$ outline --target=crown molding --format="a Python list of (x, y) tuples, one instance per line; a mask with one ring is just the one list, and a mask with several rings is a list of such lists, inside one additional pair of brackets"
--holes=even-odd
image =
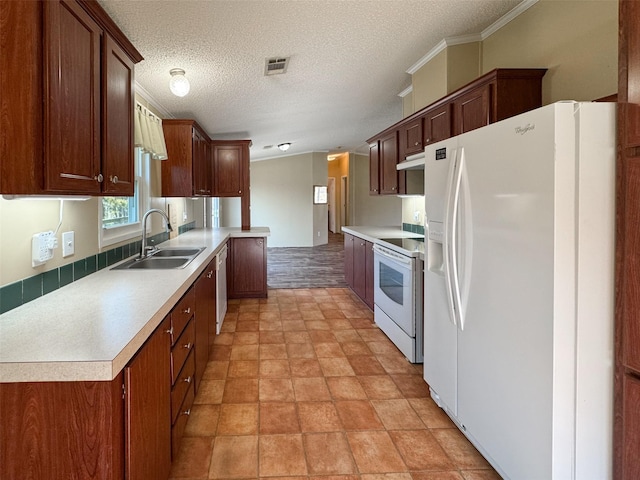
[(155, 109), (160, 113), (163, 119), (169, 119), (176, 118), (172, 114), (157, 101), (149, 92), (136, 81), (135, 82), (135, 92), (139, 95), (146, 101)]
[(398, 92), (398, 96), (403, 98), (409, 94), (413, 91), (413, 87), (414, 86), (410, 85), (409, 86), (399, 93)]
[(408, 69), (406, 72), (412, 75), (446, 48), (450, 46), (482, 41), (484, 40), (524, 12), (540, 0), (524, 0), (480, 33), (453, 37), (448, 37), (442, 40), (424, 56)]

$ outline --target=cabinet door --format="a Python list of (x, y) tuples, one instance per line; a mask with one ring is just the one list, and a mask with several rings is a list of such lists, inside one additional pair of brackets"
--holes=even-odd
[(103, 60), (103, 133), (102, 152), (103, 192), (107, 194), (133, 196), (135, 181), (133, 152), (134, 72), (134, 64), (129, 57), (107, 33), (104, 37)]
[(231, 277), (231, 282), (232, 287), (230, 296), (237, 298), (246, 297), (267, 297), (266, 264), (266, 241), (263, 237), (232, 238), (231, 261), (232, 268)]
[(380, 170), (381, 174), (380, 183), (380, 194), (398, 194), (398, 171), (396, 167), (398, 162), (398, 132), (394, 131), (380, 139)]
[(168, 333), (170, 322), (168, 316), (151, 336), (124, 370), (125, 380), (125, 412), (126, 476), (127, 480), (168, 479), (171, 465), (171, 415), (170, 394), (171, 390), (170, 365), (170, 337)]
[(432, 109), (425, 113), (424, 120), (424, 145), (426, 145), (450, 138), (452, 135), (452, 117), (451, 112), (452, 108), (452, 104), (448, 103), (448, 104)]
[(455, 110), (454, 115), (456, 126), (455, 135), (463, 133), (488, 125), (491, 121), (491, 84), (486, 84), (454, 100), (454, 106)]
[(400, 130), (401, 152), (400, 158), (403, 159), (407, 156), (421, 152), (423, 149), (423, 118), (420, 117), (402, 126)]
[(46, 71), (44, 85), (44, 138), (45, 190), (86, 193), (100, 193), (102, 176), (100, 168), (100, 125), (101, 119), (100, 86), (101, 81), (100, 48), (101, 29), (75, 1), (56, 0), (44, 2), (44, 54)]
[(622, 455), (621, 476), (622, 479), (635, 479), (640, 478), (640, 463), (638, 460), (638, 453), (640, 450), (640, 380), (628, 375), (624, 375), (623, 384), (623, 410), (624, 418), (622, 435), (624, 448)]
[(360, 298), (364, 300), (366, 296), (366, 277), (365, 273), (366, 265), (366, 241), (358, 237), (354, 238), (353, 259), (354, 270), (353, 289)]
[(377, 141), (369, 144), (369, 163), (370, 191), (370, 195), (376, 195), (380, 194), (380, 171), (379, 148), (379, 144)]
[(196, 370), (195, 371), (195, 386), (197, 392), (205, 369), (208, 361), (209, 351), (209, 336), (211, 328), (215, 333), (216, 323), (216, 306), (215, 302), (216, 284), (216, 273), (215, 266), (216, 260), (212, 260), (195, 284), (195, 296), (196, 300), (195, 315), (196, 328), (195, 351)]
[(243, 179), (244, 173), (244, 162), (243, 149), (241, 145), (216, 145), (215, 142), (212, 146), (212, 152), (214, 168), (214, 196), (219, 197), (234, 197), (241, 196), (244, 191)]
[(198, 130), (194, 128), (192, 133), (193, 171), (193, 190), (195, 195), (202, 196), (206, 196), (211, 195), (210, 186), (211, 182), (210, 180), (211, 170), (209, 167), (209, 163), (207, 157), (207, 143), (203, 135)]
[(348, 286), (352, 288), (354, 287), (354, 243), (355, 239), (352, 235), (345, 233), (344, 236), (344, 262), (345, 280)]
[(365, 262), (365, 302), (373, 311), (374, 305), (374, 260), (373, 243), (366, 241)]

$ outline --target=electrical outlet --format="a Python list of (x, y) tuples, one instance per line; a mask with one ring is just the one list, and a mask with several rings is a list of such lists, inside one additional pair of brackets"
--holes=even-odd
[(420, 222), (420, 212), (421, 211), (417, 210), (415, 211), (414, 212), (414, 221), (416, 222)]
[(53, 250), (59, 245), (53, 231), (48, 231), (32, 235), (32, 267), (36, 267), (45, 263), (49, 260), (53, 258), (54, 254)]
[(73, 255), (75, 251), (75, 247), (74, 232), (70, 231), (71, 232), (64, 232), (62, 235), (62, 256), (67, 257)]

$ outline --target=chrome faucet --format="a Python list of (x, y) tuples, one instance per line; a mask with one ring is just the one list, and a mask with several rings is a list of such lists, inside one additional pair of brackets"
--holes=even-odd
[(144, 215), (142, 221), (142, 234), (141, 249), (139, 258), (140, 260), (145, 258), (148, 256), (148, 252), (153, 251), (158, 248), (154, 246), (147, 246), (147, 234), (146, 223), (147, 219), (151, 213), (157, 213), (164, 217), (167, 226), (166, 233), (173, 231), (170, 221), (166, 213), (159, 209), (149, 209)]

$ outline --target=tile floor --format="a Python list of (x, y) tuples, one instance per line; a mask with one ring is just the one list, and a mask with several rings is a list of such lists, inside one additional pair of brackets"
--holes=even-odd
[(501, 478), (433, 402), (423, 379), (421, 365), (410, 365), (373, 322), (373, 314), (347, 288), (270, 290), (268, 300), (250, 299), (230, 302), (222, 333), (217, 337), (187, 425), (179, 453), (172, 466), (171, 479), (252, 479), (264, 477), (298, 480), (323, 477), (327, 480), (492, 480)]

